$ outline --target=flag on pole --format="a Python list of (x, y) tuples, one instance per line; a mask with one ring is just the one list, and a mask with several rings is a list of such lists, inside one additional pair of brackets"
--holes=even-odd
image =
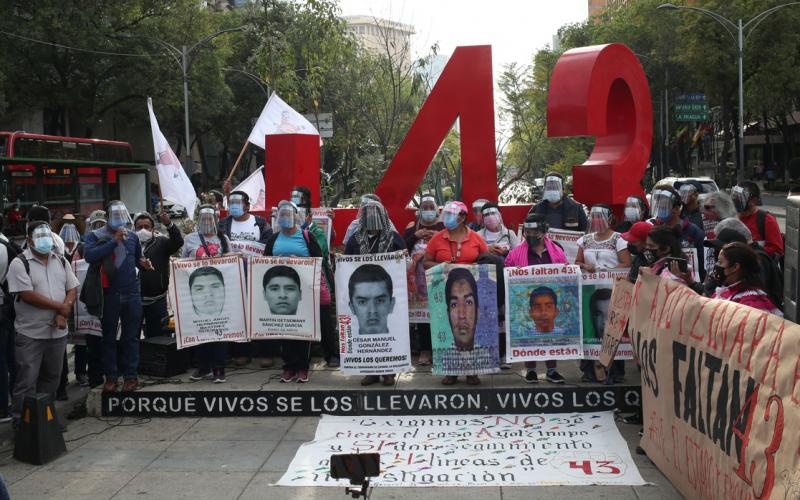
[(308, 120), (282, 100), (275, 92), (273, 92), (261, 113), (247, 141), (265, 150), (265, 135), (288, 134), (319, 135), (319, 133), (316, 129)]
[(242, 191), (248, 194), (252, 211), (266, 211), (265, 191), (264, 166), (262, 165), (231, 191)]
[(197, 200), (194, 188), (183, 167), (160, 130), (152, 105), (152, 99), (148, 97), (147, 101), (154, 147), (157, 172), (158, 172), (161, 195), (165, 199), (181, 205), (186, 209), (189, 217), (193, 217)]

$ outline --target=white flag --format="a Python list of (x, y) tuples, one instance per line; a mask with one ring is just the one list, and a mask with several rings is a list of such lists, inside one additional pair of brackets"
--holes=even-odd
[(248, 194), (251, 206), (250, 211), (266, 211), (264, 171), (263, 173), (264, 166), (263, 165), (254, 172), (232, 190), (233, 191), (242, 191)]
[(165, 199), (181, 205), (186, 209), (189, 217), (193, 217), (194, 212), (197, 201), (195, 190), (190, 180), (160, 129), (152, 105), (152, 99), (148, 97), (148, 108), (150, 120), (158, 175), (161, 194)]
[(261, 113), (248, 139), (249, 142), (265, 150), (265, 135), (288, 134), (319, 135), (319, 133), (313, 125), (304, 117), (287, 104), (274, 92), (273, 92)]

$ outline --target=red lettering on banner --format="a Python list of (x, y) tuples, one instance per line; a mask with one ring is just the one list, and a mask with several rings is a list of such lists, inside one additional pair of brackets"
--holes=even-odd
[(745, 329), (748, 323), (750, 313), (749, 311), (745, 313), (745, 316), (739, 325), (737, 329), (735, 337), (728, 353), (728, 357), (732, 357), (733, 351), (737, 344), (739, 345), (738, 362), (741, 363), (742, 359), (742, 349), (744, 345)]
[(766, 335), (766, 331), (768, 320), (770, 313), (765, 312), (760, 315), (756, 321), (755, 330), (751, 342), (746, 368), (749, 372), (751, 369), (751, 360), (756, 349), (761, 340)]
[(780, 362), (780, 353), (783, 333), (786, 325), (782, 322), (780, 327), (771, 345), (769, 358), (767, 360), (761, 375), (760, 383), (764, 383), (766, 378), (767, 372), (770, 371), (770, 367), (772, 367), (772, 379), (771, 388), (776, 391), (776, 377)]
[(588, 205), (608, 203), (620, 214), (627, 196), (644, 194), (640, 182), (650, 157), (652, 138), (652, 111), (651, 96), (646, 76), (635, 54), (623, 44), (611, 44), (572, 49), (562, 55), (554, 69), (549, 88), (547, 117), (548, 137), (596, 136), (594, 151), (584, 164), (573, 171), (574, 198)]

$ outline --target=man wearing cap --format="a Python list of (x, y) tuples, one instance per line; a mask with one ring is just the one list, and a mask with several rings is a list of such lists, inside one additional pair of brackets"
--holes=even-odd
[[(99, 265), (103, 290), (102, 329), (102, 355), (105, 377), (104, 392), (115, 392), (120, 368), (124, 379), (122, 391), (132, 391), (138, 388), (139, 335), (141, 325), (142, 307), (140, 289), (136, 268), (143, 270), (153, 270), (152, 264), (142, 255), (142, 248), (138, 237), (129, 231), (133, 225), (127, 208), (123, 202), (116, 200), (110, 202), (107, 209), (107, 223), (103, 228), (95, 230), (87, 234), (85, 244), (85, 259), (91, 265)], [(117, 342), (117, 332), (121, 322), (121, 334)], [(118, 364), (118, 346), (120, 355)]]
[(646, 240), (649, 233), (653, 226), (648, 222), (640, 221), (633, 224), (629, 230), (621, 234), (621, 237), (628, 242), (628, 250), (632, 257), (632, 264), (629, 273), (628, 278), (631, 282), (635, 282), (638, 276), (640, 266), (647, 265), (644, 260), (642, 253), (645, 248)]
[(55, 395), (61, 373), (67, 333), (67, 319), (70, 315), (76, 299), (78, 281), (65, 258), (55, 253), (53, 234), (48, 224), (42, 221), (34, 221), (27, 225), (27, 249), (10, 263), (8, 273), (9, 291), (17, 295), (14, 305), (16, 315), (15, 322), (16, 335), (15, 344), (15, 355), (17, 372), (13, 395), (12, 414), (15, 421), (19, 420), (24, 397), (39, 392)]
[(257, 216), (249, 213), (250, 209), (249, 195), (243, 191), (232, 191), (229, 197), (229, 216), (220, 221), (220, 230), (232, 241), (254, 241), (262, 243), (266, 242), (272, 234), (272, 230), (264, 217)]
[(580, 204), (565, 195), (564, 178), (561, 174), (552, 172), (546, 175), (545, 179), (543, 200), (532, 208), (530, 212), (544, 215), (549, 228), (577, 231), (586, 231), (588, 227), (588, 220), (585, 212)]
[(752, 182), (746, 181), (734, 187), (731, 192), (731, 196), (738, 214), (738, 218), (746, 225), (751, 232), (753, 239), (763, 246), (769, 255), (783, 257), (784, 253), (784, 241), (776, 218), (771, 214), (758, 208), (762, 204), (759, 186)]
[(141, 212), (135, 216), (134, 223), (136, 234), (141, 244), (144, 257), (150, 260), (153, 270), (141, 270), (140, 275), (141, 293), (143, 309), (144, 336), (148, 338), (162, 335), (164, 323), (168, 317), (166, 298), (167, 291), (170, 279), (170, 257), (178, 251), (183, 244), (183, 237), (179, 229), (170, 219), (166, 212), (162, 212), (159, 216), (161, 222), (167, 229), (167, 237), (154, 230), (155, 220), (148, 212)]
[(702, 186), (698, 183), (694, 181), (688, 181), (681, 183), (676, 183), (676, 188), (679, 192), (683, 204), (681, 216), (702, 229), (704, 227), (701, 207), (699, 201), (699, 194), (702, 190)]

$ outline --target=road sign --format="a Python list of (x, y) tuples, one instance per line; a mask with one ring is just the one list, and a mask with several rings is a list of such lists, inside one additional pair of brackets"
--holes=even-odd
[(333, 120), (332, 113), (321, 113), (313, 114), (314, 113), (302, 115), (313, 124), (320, 134), (320, 137), (325, 138), (329, 138), (333, 136)]
[(674, 120), (678, 122), (703, 122), (708, 121), (709, 115), (709, 109), (704, 93), (691, 93), (677, 96), (674, 100)]

